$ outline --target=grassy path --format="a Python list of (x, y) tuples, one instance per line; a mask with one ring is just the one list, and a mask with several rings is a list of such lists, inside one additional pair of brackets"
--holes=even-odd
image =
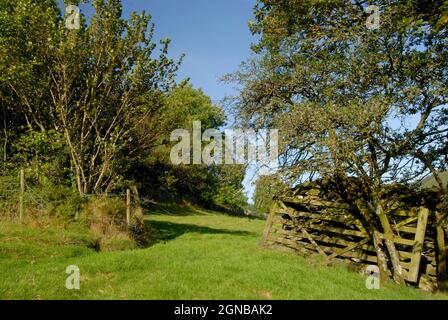
[[(258, 249), (258, 244), (265, 221), (233, 217), (202, 211), (179, 211), (168, 215), (166, 209), (160, 212), (153, 212), (146, 217), (147, 221), (158, 230), (161, 241), (148, 249), (98, 253), (86, 247), (88, 236), (73, 232), (63, 232), (55, 230), (30, 229), (25, 227), (0, 225), (0, 298), (5, 299), (201, 299), (432, 299), (443, 297), (423, 293), (415, 289), (397, 287), (393, 285), (377, 290), (366, 290), (363, 277), (343, 267), (324, 267), (294, 255)], [(81, 271), (81, 290), (67, 290), (65, 286), (65, 268), (69, 265), (77, 265)]]

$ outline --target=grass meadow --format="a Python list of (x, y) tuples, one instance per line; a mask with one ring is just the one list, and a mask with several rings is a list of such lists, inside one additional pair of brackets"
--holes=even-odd
[[(73, 226), (66, 229), (54, 226), (42, 227), (4, 223), (0, 225), (0, 299), (211, 299), (445, 299), (443, 295), (426, 293), (417, 289), (389, 285), (377, 290), (366, 290), (364, 276), (344, 265), (325, 266), (317, 259), (305, 258), (293, 254), (260, 249), (258, 245), (264, 225), (264, 220), (230, 216), (210, 211), (164, 207), (146, 212), (145, 223), (149, 224), (156, 230), (157, 242), (149, 248), (104, 252), (94, 247), (95, 240), (88, 231)], [(68, 275), (64, 272), (69, 265), (79, 266), (81, 276), (80, 290), (67, 290), (64, 284)]]

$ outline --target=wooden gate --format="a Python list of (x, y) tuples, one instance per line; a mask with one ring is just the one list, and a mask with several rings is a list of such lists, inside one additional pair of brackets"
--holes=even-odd
[[(355, 262), (367, 264), (377, 264), (377, 259), (372, 239), (356, 216), (354, 208), (346, 204), (323, 200), (316, 197), (299, 197), (293, 198), (283, 198), (275, 202), (268, 217), (261, 243), (261, 247), (279, 247), (288, 248), (302, 254), (316, 253), (326, 257), (328, 261), (335, 259), (349, 259)], [(394, 241), (400, 256), (400, 262), (408, 282), (417, 283), (421, 274), (436, 276), (436, 270), (434, 248), (434, 240), (426, 236), (429, 212), (427, 208), (422, 207), (409, 210), (398, 210), (391, 212), (389, 216), (394, 232)]]

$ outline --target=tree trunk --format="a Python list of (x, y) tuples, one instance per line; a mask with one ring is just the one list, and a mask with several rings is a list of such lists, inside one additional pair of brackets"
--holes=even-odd
[(382, 228), (383, 226), (384, 237), (384, 241), (386, 245), (390, 258), (393, 268), (393, 275), (394, 281), (398, 284), (404, 284), (404, 277), (403, 270), (400, 263), (400, 257), (398, 252), (395, 246), (394, 239), (394, 235), (387, 216), (382, 207), (380, 201), (376, 201), (375, 211), (379, 218)]
[(8, 139), (9, 133), (8, 135), (7, 118), (6, 108), (7, 107), (3, 106), (3, 128), (5, 139), (4, 137), (3, 152), (3, 164), (4, 164), (3, 168), (4, 172), (6, 169), (7, 155), (8, 155), (7, 151), (8, 145)]
[[(81, 170), (77, 164), (75, 163), (74, 163), (75, 175), (76, 183), (79, 195), (83, 198), (85, 194), (85, 190), (82, 177), (82, 173), (79, 171)], [(76, 161), (75, 159), (74, 161)]]
[(375, 230), (373, 233), (373, 241), (378, 260), (378, 265), (380, 272), (380, 283), (383, 284), (387, 283), (389, 279), (387, 261), (386, 255), (384, 251), (382, 237), (381, 233)]
[(443, 229), (442, 220), (443, 215), (438, 211), (436, 211), (436, 224), (437, 236), (436, 234), (437, 240), (437, 273), (438, 289), (444, 291), (448, 291), (447, 263), (447, 253), (445, 239), (445, 230)]
[(367, 229), (372, 237), (373, 242), (375, 250), (377, 257), (377, 262), (380, 273), (380, 283), (383, 284), (387, 283), (389, 280), (387, 257), (385, 251), (384, 252), (383, 235), (377, 229), (376, 224), (374, 220), (370, 210), (366, 207), (364, 202), (359, 199), (355, 200), (356, 205), (365, 221)]

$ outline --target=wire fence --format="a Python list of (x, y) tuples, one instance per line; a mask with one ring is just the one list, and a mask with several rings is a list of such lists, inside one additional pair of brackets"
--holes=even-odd
[(69, 197), (63, 197), (51, 194), (51, 190), (43, 190), (46, 188), (34, 177), (26, 178), (24, 170), (20, 170), (18, 173), (9, 175), (0, 175), (0, 218), (12, 219), (21, 221), (29, 215), (45, 217), (50, 218), (50, 213), (56, 208), (66, 206), (66, 210), (70, 211), (70, 215), (77, 219), (82, 208), (82, 204), (97, 199), (120, 199), (126, 203), (126, 221), (128, 225), (131, 223), (131, 216), (135, 209), (140, 210), (140, 200), (137, 194), (133, 194), (129, 188), (126, 192), (116, 193), (87, 194), (82, 197), (78, 196), (70, 200)]
[(19, 205), (20, 201), (20, 181), (18, 176), (9, 175), (11, 176), (0, 176), (0, 212), (2, 215), (2, 217), (12, 217), (17, 214), (18, 216), (20, 207)]

